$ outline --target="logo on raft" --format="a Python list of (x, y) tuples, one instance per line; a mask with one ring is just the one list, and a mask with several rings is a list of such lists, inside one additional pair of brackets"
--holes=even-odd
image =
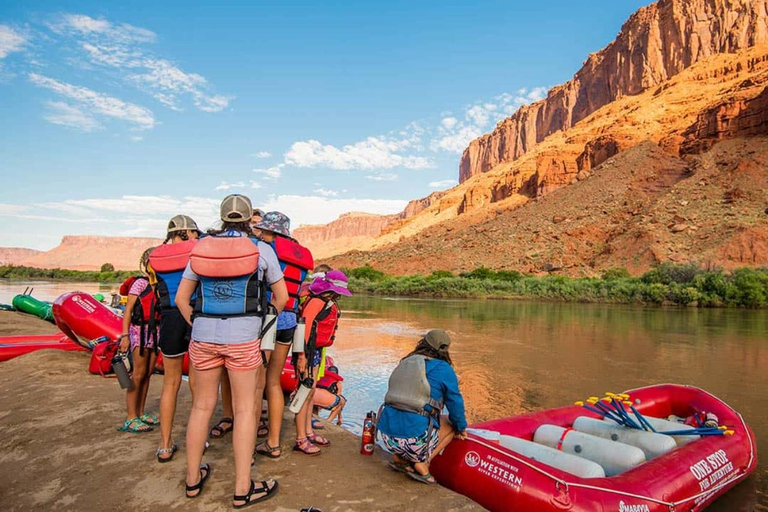
[(89, 303), (90, 302), (86, 298), (79, 295), (72, 296), (72, 301), (80, 307), (90, 314), (95, 312), (95, 308), (93, 304)]
[(625, 504), (622, 500), (619, 503), (619, 509), (618, 507), (619, 512), (650, 512), (649, 506), (644, 504)]
[(465, 463), (470, 467), (477, 467), (480, 463), (480, 457), (478, 453), (474, 451), (468, 451), (465, 456)]

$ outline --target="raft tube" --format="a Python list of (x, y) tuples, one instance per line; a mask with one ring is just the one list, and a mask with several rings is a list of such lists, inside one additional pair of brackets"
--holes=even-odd
[[(440, 484), (468, 497), (492, 511), (525, 510), (548, 511), (564, 510), (668, 512), (700, 511), (753, 472), (757, 464), (755, 436), (740, 414), (718, 398), (699, 388), (670, 384), (662, 384), (627, 391), (639, 412), (648, 417), (665, 418), (672, 414), (683, 417), (702, 411), (711, 412), (718, 416), (720, 423), (733, 431), (732, 435), (707, 436), (672, 450), (614, 476), (599, 478), (581, 478), (533, 459), (474, 434), (469, 434), (467, 440), (455, 440), (431, 462), (430, 470)], [(584, 416), (600, 419), (598, 415), (578, 406), (571, 406), (481, 423), (472, 427), (532, 441), (535, 433), (543, 425), (555, 425), (569, 430), (577, 419)]]
[[(282, 370), (280, 380), (281, 388), (285, 394), (291, 394), (298, 386), (298, 381), (294, 367), (291, 363), (291, 354), (289, 354)], [(335, 365), (332, 357), (326, 355), (326, 367)]]
[(106, 336), (113, 340), (117, 339), (121, 334), (122, 328), (122, 318), (88, 294), (83, 292), (68, 292), (58, 297), (53, 304), (53, 313), (56, 324), (70, 339), (90, 350), (92, 341), (101, 337)]
[(36, 316), (44, 320), (54, 323), (54, 319), (51, 305), (26, 294), (18, 294), (12, 300), (12, 305), (16, 310)]
[(0, 362), (5, 361), (39, 350), (48, 349), (52, 349), (68, 351), (84, 351), (85, 349), (79, 345), (73, 342), (63, 333), (59, 333), (48, 335), (30, 335), (4, 336), (0, 337)]

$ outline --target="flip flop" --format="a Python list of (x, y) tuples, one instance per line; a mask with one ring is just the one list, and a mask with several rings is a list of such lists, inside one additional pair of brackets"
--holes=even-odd
[(429, 473), (422, 475), (415, 471), (412, 473), (407, 473), (409, 477), (415, 480), (428, 485), (436, 485), (436, 481), (433, 476)]
[[(233, 495), (233, 501), (243, 501), (246, 502), (238, 505), (233, 504), (233, 508), (238, 509), (246, 507), (272, 498), (277, 493), (279, 486), (278, 482), (271, 479), (267, 481), (261, 481), (261, 486), (258, 488), (253, 480), (251, 482), (251, 486), (247, 494), (243, 495)], [(258, 493), (265, 493), (264, 495), (256, 499), (252, 499), (252, 496)], [(273, 481), (275, 485), (270, 488), (268, 484)]]
[[(178, 450), (177, 444), (172, 444), (171, 448), (158, 448), (156, 452), (157, 459), (159, 463), (165, 463), (169, 462), (173, 459), (174, 455)], [(167, 457), (161, 457), (161, 455), (170, 455)]]
[[(186, 498), (193, 499), (199, 497), (202, 493), (205, 483), (212, 473), (212, 466), (207, 463), (200, 465), (200, 479), (198, 483), (191, 486), (186, 484)], [(189, 492), (200, 491), (196, 494), (190, 497)]]
[[(228, 417), (224, 417), (213, 427), (212, 427), (209, 434), (211, 438), (218, 438), (222, 437), (233, 430), (233, 419)], [(229, 427), (224, 427), (223, 424), (229, 424)]]
[(312, 424), (311, 422), (312, 428), (312, 429), (317, 430), (321, 430), (325, 429), (325, 426), (317, 419), (312, 419)]

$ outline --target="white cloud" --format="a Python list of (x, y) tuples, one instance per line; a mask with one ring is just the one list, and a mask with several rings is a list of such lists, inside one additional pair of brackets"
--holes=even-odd
[(322, 188), (318, 188), (313, 191), (314, 193), (319, 195), (323, 197), (337, 197), (339, 193), (338, 192), (338, 191)]
[[(90, 117), (97, 115), (126, 121), (135, 124), (137, 128), (144, 129), (154, 128), (155, 120), (152, 112), (144, 107), (123, 101), (117, 98), (82, 87), (70, 84), (34, 73), (29, 73), (29, 79), (34, 84), (49, 89), (60, 95), (68, 98), (78, 103), (76, 108), (81, 116)], [(67, 110), (58, 103), (58, 111)], [(70, 110), (69, 115), (79, 115)]]
[(219, 185), (215, 187), (215, 190), (229, 190), (233, 188), (243, 188), (245, 185), (245, 183), (241, 181), (232, 183), (229, 183), (225, 181), (222, 181)]
[(86, 15), (76, 14), (65, 14), (58, 23), (53, 24), (52, 27), (55, 31), (62, 33), (74, 33), (86, 36), (91, 35), (97, 35), (102, 36), (114, 42), (125, 43), (141, 43), (154, 42), (156, 39), (156, 34), (149, 30), (127, 24), (123, 24), (117, 25), (103, 19), (95, 19)]
[(65, 102), (46, 102), (51, 112), (45, 116), (45, 119), (51, 123), (75, 128), (83, 131), (88, 132), (101, 128), (101, 126), (97, 119), (81, 110), (80, 108), (70, 105)]
[(375, 174), (366, 176), (367, 179), (374, 181), (397, 181), (399, 177), (397, 174), (391, 173), (382, 173), (380, 174)]
[(185, 71), (168, 60), (151, 56), (140, 45), (154, 42), (157, 36), (151, 31), (126, 24), (114, 24), (104, 19), (95, 19), (88, 16), (76, 14), (63, 15), (60, 22), (52, 26), (53, 31), (78, 39), (79, 45), (92, 63), (118, 69), (123, 72), (123, 79), (146, 91), (163, 104), (175, 110), (181, 110), (179, 97), (185, 95), (191, 98), (195, 107), (204, 112), (219, 112), (227, 107), (232, 98), (210, 93), (208, 81), (201, 75)]
[(431, 188), (438, 189), (450, 188), (458, 184), (458, 181), (454, 179), (446, 179), (448, 180), (436, 181), (430, 182), (428, 186)]
[(261, 152), (254, 153), (252, 156), (259, 158), (267, 158), (272, 156), (270, 152), (266, 151), (259, 151)]
[(266, 211), (281, 211), (290, 217), (292, 226), (327, 223), (338, 218), (342, 214), (354, 211), (378, 214), (392, 214), (401, 212), (408, 203), (404, 200), (374, 199), (343, 199), (314, 196), (280, 195), (278, 196), (270, 196), (267, 201), (263, 203), (262, 209)]
[(454, 117), (447, 117), (442, 119), (441, 123), (443, 127), (447, 129), (451, 129), (457, 124), (458, 120)]
[(264, 174), (264, 179), (269, 180), (276, 180), (280, 178), (282, 173), (282, 169), (286, 164), (280, 164), (270, 168), (264, 169), (258, 168), (253, 170), (254, 173), (260, 174)]
[(250, 188), (253, 189), (261, 189), (262, 187), (263, 186), (259, 183), (255, 181), (251, 180), (250, 183)]
[(28, 40), (24, 35), (7, 25), (0, 25), (0, 60), (3, 59), (12, 53), (21, 51)]
[(382, 137), (369, 137), (364, 140), (338, 148), (332, 145), (325, 145), (316, 140), (311, 140), (294, 143), (285, 155), (285, 164), (302, 168), (325, 167), (336, 169), (358, 169), (367, 170), (403, 167), (411, 169), (423, 169), (431, 166), (430, 161), (420, 156), (399, 154), (410, 147), (412, 140), (400, 140)]

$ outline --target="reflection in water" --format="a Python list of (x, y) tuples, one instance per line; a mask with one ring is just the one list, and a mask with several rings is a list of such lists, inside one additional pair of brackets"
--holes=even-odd
[[(369, 297), (355, 297), (342, 300), (343, 318), (332, 352), (345, 379), (344, 393), (350, 401), (345, 411), (345, 425), (359, 434), (365, 411), (378, 409), (386, 390), (388, 378), (397, 361), (412, 349), (420, 335), (432, 328), (445, 328), (453, 337), (452, 352), (471, 423), (565, 405), (587, 396), (663, 382), (683, 383), (699, 386), (719, 396), (742, 413), (757, 435), (758, 445), (768, 441), (768, 315), (761, 311), (737, 310), (711, 310), (501, 301), (385, 300)], [(754, 477), (714, 505), (711, 510), (768, 510), (768, 469), (761, 463)]]

